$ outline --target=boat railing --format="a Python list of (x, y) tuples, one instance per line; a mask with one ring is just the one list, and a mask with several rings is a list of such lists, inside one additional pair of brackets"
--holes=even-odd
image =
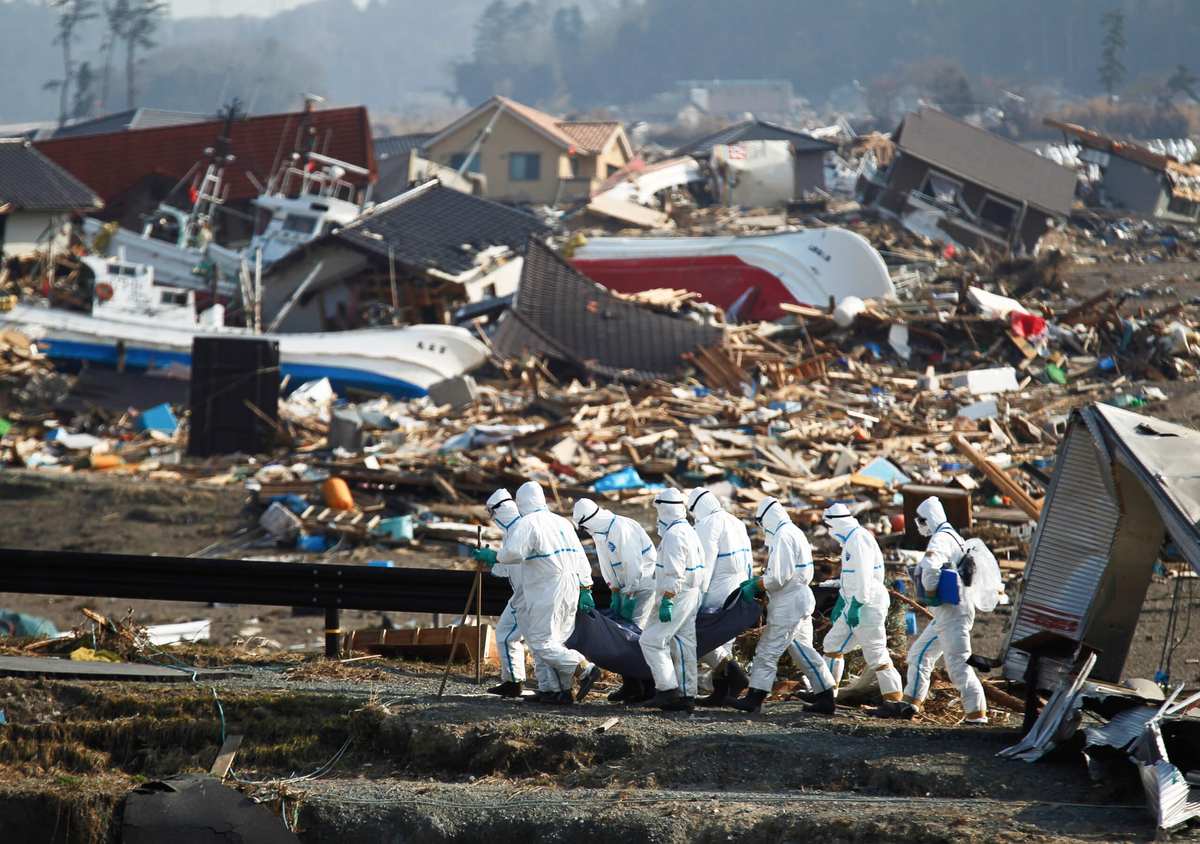
[(352, 183), (325, 169), (304, 170), (298, 167), (288, 167), (284, 173), (280, 191), (284, 196), (301, 195), (312, 195), (337, 199), (349, 202), (355, 202), (356, 187)]

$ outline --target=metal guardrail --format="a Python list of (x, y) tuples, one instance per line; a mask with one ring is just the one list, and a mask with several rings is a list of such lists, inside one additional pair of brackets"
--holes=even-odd
[[(376, 567), (330, 563), (296, 563), (81, 553), (76, 552), (2, 549), (0, 553), (0, 592), (96, 597), (228, 603), (321, 608), (326, 610), (326, 651), (337, 655), (338, 611), (344, 609), (424, 613), (460, 614), (475, 577), (475, 571)], [(485, 576), (481, 611), (486, 615), (500, 615), (512, 594), (508, 579)], [(598, 581), (598, 593), (608, 589)]]

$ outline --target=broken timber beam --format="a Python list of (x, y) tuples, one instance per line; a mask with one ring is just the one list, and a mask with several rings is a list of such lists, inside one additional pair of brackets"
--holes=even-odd
[(969, 459), (971, 463), (985, 475), (1003, 494), (1007, 496), (1033, 520), (1040, 518), (1041, 505), (1033, 499), (1005, 472), (993, 464), (977, 451), (959, 434), (955, 434), (951, 440), (956, 449)]

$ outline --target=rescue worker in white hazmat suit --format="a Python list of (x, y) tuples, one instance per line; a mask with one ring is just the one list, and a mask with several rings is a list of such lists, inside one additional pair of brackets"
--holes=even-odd
[[(975, 607), (958, 573), (958, 567), (964, 556), (964, 541), (949, 523), (940, 499), (935, 496), (925, 500), (917, 507), (917, 528), (922, 535), (930, 537), (925, 554), (917, 570), (934, 617), (909, 649), (907, 678), (902, 707), (884, 707), (891, 717), (910, 718), (918, 712), (929, 691), (931, 673), (939, 656), (943, 657), (948, 675), (959, 693), (967, 724), (987, 724), (987, 707), (983, 687), (972, 667), (967, 662), (972, 653), (971, 632), (975, 617)], [(959, 604), (944, 603), (937, 598), (939, 582), (945, 570), (953, 570), (958, 592)]]
[(875, 670), (881, 693), (884, 701), (899, 701), (902, 694), (902, 682), (899, 672), (894, 668), (888, 648), (885, 626), (890, 600), (885, 584), (884, 557), (872, 534), (860, 525), (843, 503), (833, 505), (824, 512), (824, 521), (831, 533), (842, 547), (839, 597), (831, 614), (832, 626), (826, 635), (823, 644), (836, 690), (844, 671), (844, 653), (860, 646), (868, 666)]
[[(753, 557), (748, 533), (742, 521), (724, 509), (714, 494), (706, 488), (694, 488), (689, 495), (688, 508), (704, 553), (705, 581), (702, 590), (701, 608), (707, 610), (720, 609), (727, 598), (752, 576)], [(731, 698), (736, 699), (748, 685), (748, 676), (733, 658), (731, 641), (700, 657), (700, 661), (712, 669), (714, 693), (695, 702), (701, 706), (722, 706)]]
[(473, 557), (492, 563), (523, 567), (523, 585), (528, 621), (524, 634), (530, 648), (549, 670), (557, 694), (543, 694), (542, 702), (568, 704), (572, 702), (573, 677), (579, 680), (579, 689), (573, 700), (581, 702), (601, 675), (601, 670), (577, 651), (566, 648), (565, 643), (574, 630), (577, 608), (595, 609), (591, 594), (592, 581), (589, 564), (571, 523), (547, 510), (543, 491), (536, 482), (528, 482), (519, 488), (514, 500), (522, 517), (508, 534), (499, 552), (483, 549), (473, 552)]
[[(501, 685), (488, 689), (488, 693), (506, 697), (521, 697), (526, 674), (525, 667), (525, 651), (520, 630), (520, 616), (524, 613), (523, 570), (518, 566), (511, 567), (497, 564), (491, 567), (492, 575), (509, 579), (513, 594), (496, 625), (496, 631), (501, 668)], [(489, 515), (506, 536), (514, 525), (521, 517), (515, 502), (506, 490), (498, 489), (487, 501), (486, 508)]]
[(813, 570), (811, 547), (805, 535), (791, 520), (783, 506), (772, 496), (759, 502), (754, 521), (763, 528), (769, 553), (768, 563), (763, 576), (750, 579), (742, 585), (742, 599), (750, 603), (758, 593), (765, 591), (770, 598), (766, 623), (756, 647), (746, 698), (732, 702), (733, 707), (746, 712), (757, 712), (775, 684), (778, 661), (787, 649), (808, 680), (814, 694), (806, 697), (811, 702), (804, 707), (805, 711), (833, 714), (836, 709), (833, 678), (826, 663), (812, 645), (815, 598), (810, 586)]
[(687, 520), (684, 497), (674, 488), (661, 491), (654, 500), (657, 511), (657, 530), (661, 537), (655, 571), (654, 614), (640, 637), (641, 650), (653, 676), (657, 694), (643, 705), (671, 711), (693, 711), (697, 686), (697, 667), (695, 619), (699, 608), (704, 577), (703, 553), (698, 536)]
[[(616, 617), (633, 624), (640, 630), (644, 630), (655, 608), (653, 604), (656, 555), (654, 544), (640, 523), (633, 519), (616, 515), (589, 499), (583, 498), (575, 503), (572, 521), (576, 527), (586, 530), (594, 539), (601, 572), (610, 589), (612, 596), (610, 607)], [(611, 702), (638, 702), (649, 696), (640, 677), (622, 677), (622, 687), (607, 696)]]

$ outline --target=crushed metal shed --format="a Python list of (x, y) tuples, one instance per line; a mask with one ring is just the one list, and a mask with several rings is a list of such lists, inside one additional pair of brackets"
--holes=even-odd
[(1050, 689), (1091, 654), (1097, 655), (1092, 678), (1115, 683), (1120, 680), (1152, 574), (1167, 538), (1193, 569), (1200, 570), (1200, 431), (1097, 403), (1075, 411), (1057, 452), (1055, 467), (1033, 539), (1020, 598), (1015, 607), (1002, 656), (1006, 679), (1024, 680), (1031, 656), (1032, 642), (1053, 640), (1054, 647), (1042, 650), (1039, 658), (1037, 686)]

